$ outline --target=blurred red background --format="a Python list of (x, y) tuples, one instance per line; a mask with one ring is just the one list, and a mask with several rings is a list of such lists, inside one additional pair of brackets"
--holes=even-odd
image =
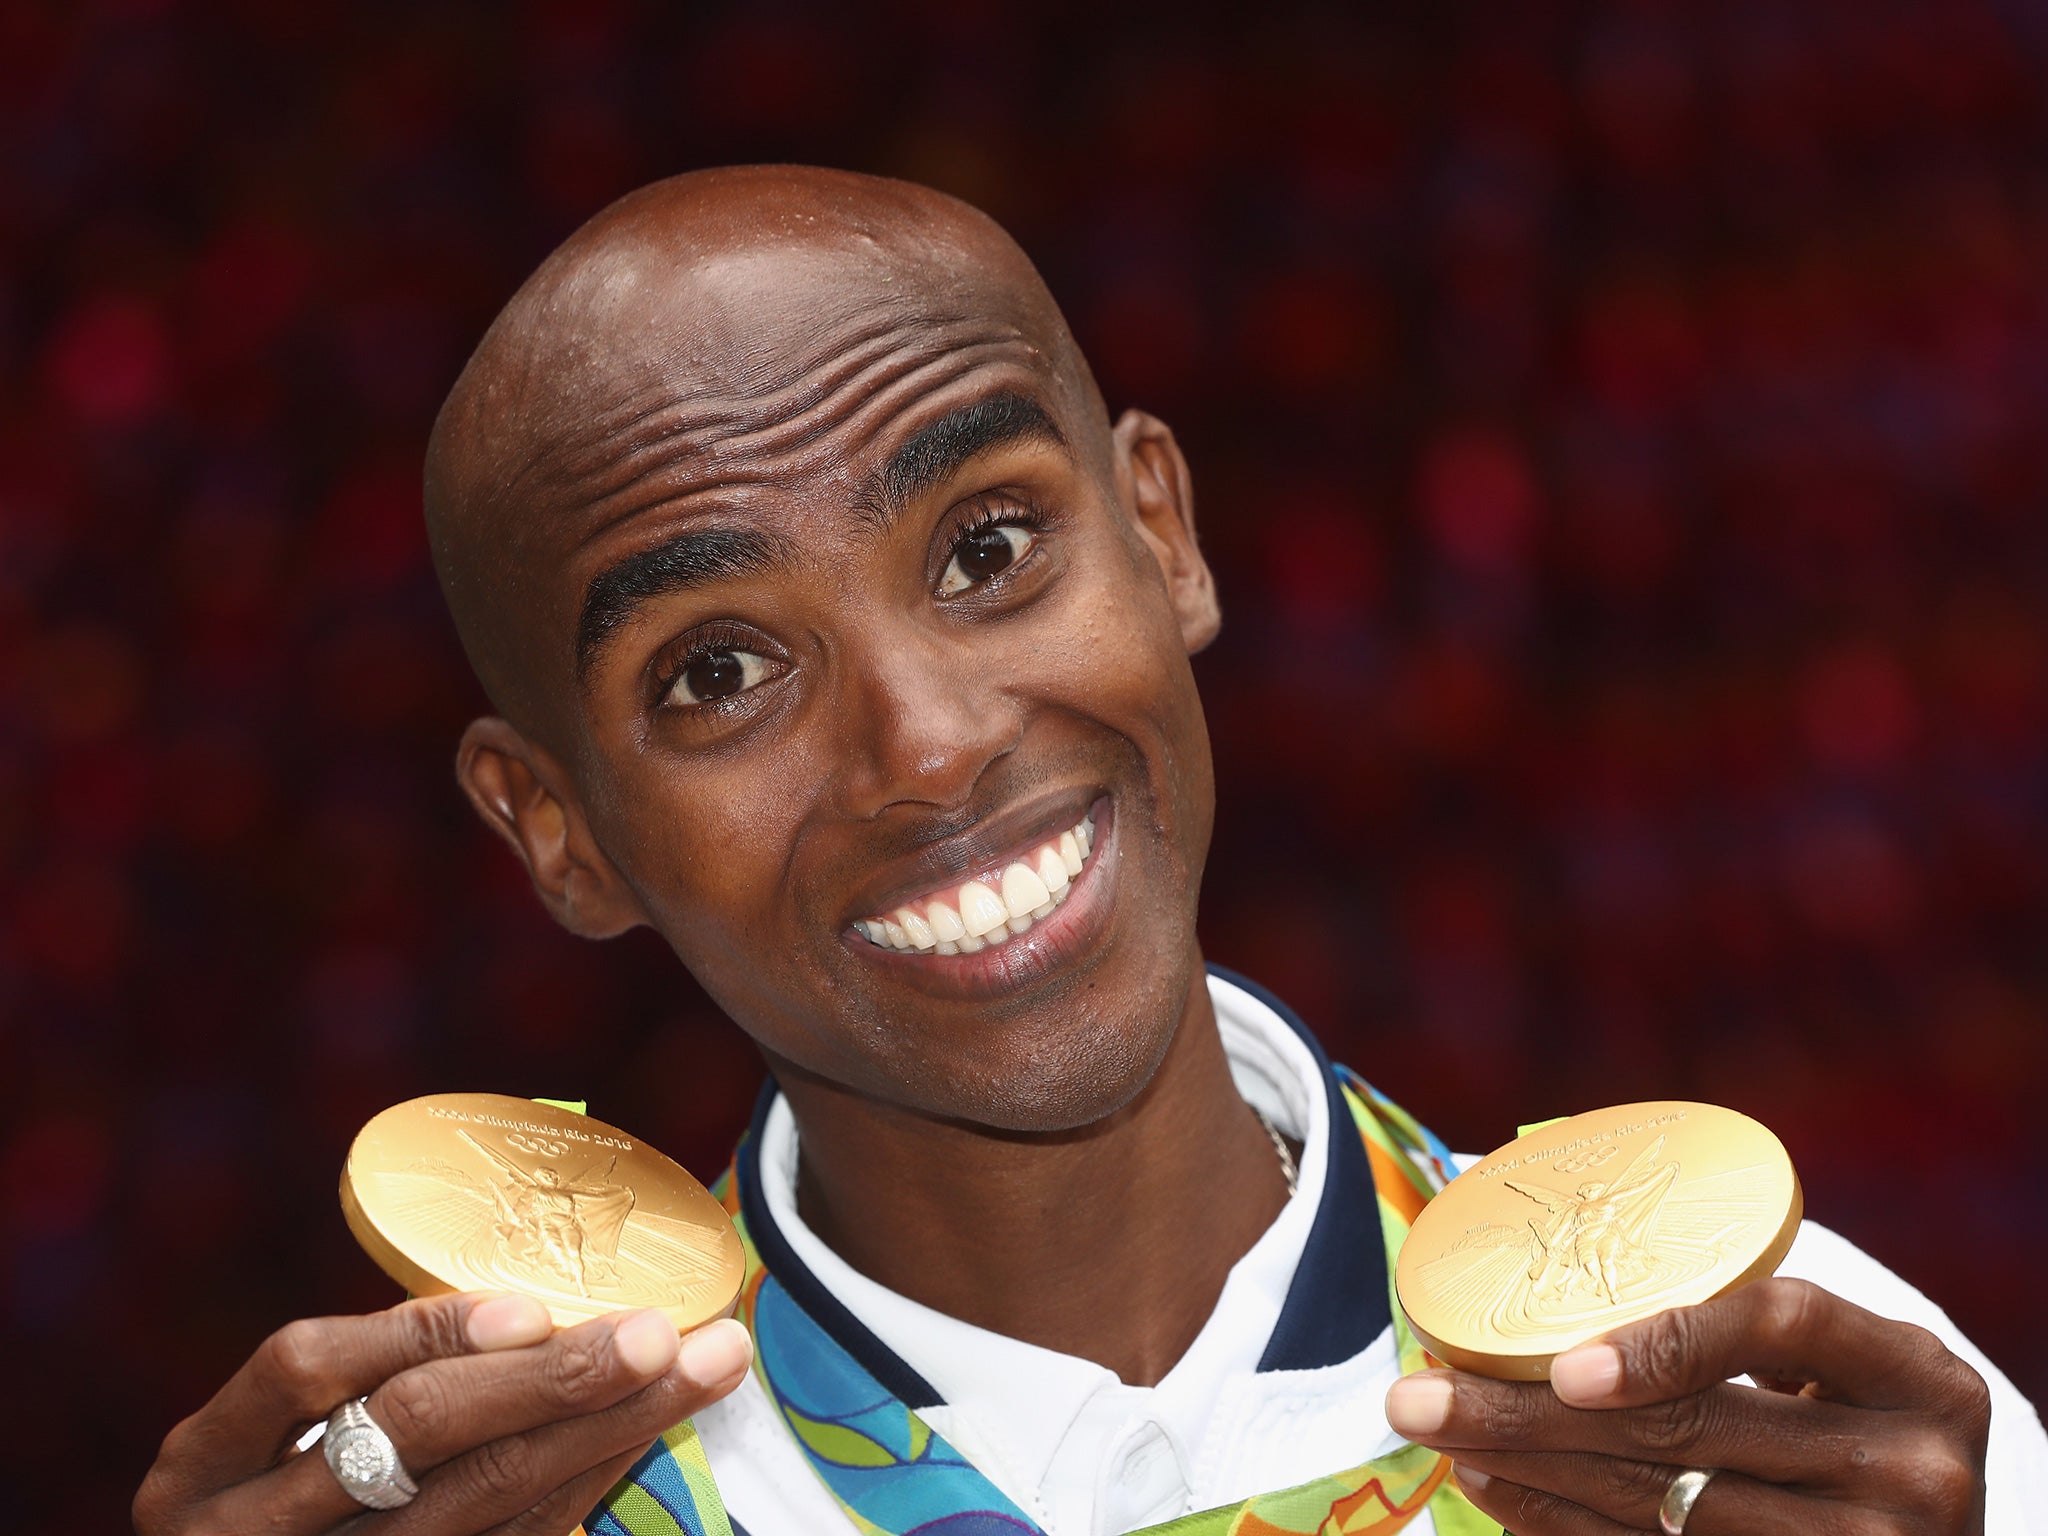
[(656, 943), (586, 947), (556, 932), (453, 791), (452, 743), (479, 702), (422, 550), (416, 473), (431, 412), (495, 308), (550, 245), (611, 196), (666, 172), (729, 160), (804, 159), (914, 177), (979, 202), (1020, 236), (1069, 310), (1114, 406), (1143, 402), (1176, 425), (1193, 462), (1227, 630), (1202, 661), (1223, 798), (1204, 921), (1211, 956), (1271, 982), (1352, 1062), (1462, 1146), (1484, 1150), (1525, 1120), (1637, 1096), (1703, 1096), (1759, 1114), (1792, 1145), (1812, 1211), (1940, 1298), (2036, 1399), (2048, 1392), (2035, 1286), (2048, 1258), (2048, 1158), (2038, 1126), (2048, 1057), (2048, 264), (2048, 16), (2019, 0), (1626, 0), (1260, 8), (1258, 21), (949, 0), (846, 5), (0, 3), (0, 1073), (7, 1526), (114, 1530), (159, 1437), (282, 1320), (392, 1299), (344, 1231), (332, 1191), (347, 1137), (376, 1108), (433, 1087), (582, 1097), (708, 1174), (741, 1124), (759, 1068)]

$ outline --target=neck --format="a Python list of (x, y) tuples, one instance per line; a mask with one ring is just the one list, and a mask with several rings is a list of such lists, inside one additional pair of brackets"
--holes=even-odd
[(1179, 1360), (1213, 1310), (1229, 1270), (1276, 1218), (1288, 1194), (1271, 1140), (1232, 1082), (1202, 970), (1198, 965), (1173, 1042), (1150, 1082), (1130, 1104), (1080, 1134), (1045, 1137), (994, 1135), (846, 1096), (792, 1074), (781, 1078), (800, 1127), (799, 1213), (816, 1234), (857, 1270), (900, 1294), (976, 1326), (1102, 1364), (1130, 1384), (1153, 1385)]

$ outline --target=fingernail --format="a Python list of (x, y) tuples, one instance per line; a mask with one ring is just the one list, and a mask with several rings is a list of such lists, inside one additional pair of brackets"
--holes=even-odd
[(733, 1318), (713, 1322), (693, 1332), (682, 1341), (679, 1363), (684, 1374), (697, 1386), (710, 1386), (723, 1382), (745, 1370), (752, 1359), (752, 1342), (745, 1326)]
[(1389, 1391), (1386, 1403), (1389, 1422), (1396, 1431), (1411, 1440), (1432, 1434), (1442, 1429), (1450, 1414), (1453, 1397), (1452, 1384), (1439, 1373), (1425, 1372), (1400, 1378)]
[(535, 1344), (545, 1339), (552, 1330), (552, 1320), (546, 1308), (534, 1298), (505, 1293), (482, 1300), (471, 1308), (466, 1321), (466, 1331), (471, 1342), (478, 1350), (489, 1351)]
[(1556, 1357), (1551, 1364), (1550, 1379), (1555, 1395), (1569, 1404), (1592, 1405), (1605, 1401), (1612, 1395), (1621, 1378), (1622, 1364), (1618, 1351), (1609, 1344), (1590, 1344), (1572, 1349)]
[(614, 1326), (614, 1348), (619, 1359), (636, 1375), (652, 1376), (665, 1369), (677, 1357), (679, 1338), (673, 1321), (660, 1311), (644, 1310), (629, 1314)]
[(1491, 1476), (1461, 1463), (1454, 1463), (1453, 1470), (1456, 1477), (1464, 1488), (1472, 1492), (1482, 1492), (1492, 1481)]

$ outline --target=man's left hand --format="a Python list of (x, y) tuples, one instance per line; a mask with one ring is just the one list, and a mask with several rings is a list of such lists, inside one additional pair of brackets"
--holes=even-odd
[[(1982, 1534), (1990, 1397), (1982, 1377), (1922, 1327), (1884, 1319), (1805, 1281), (1770, 1278), (1703, 1305), (1666, 1312), (1559, 1355), (1548, 1382), (1506, 1382), (1451, 1370), (1407, 1376), (1389, 1392), (1388, 1415), (1398, 1433), (1453, 1455), (1457, 1476), (1474, 1504), (1518, 1536), (1606, 1536), (1659, 1530), (1658, 1508), (1680, 1470), (1714, 1471), (1685, 1525), (1686, 1536), (1849, 1536), (1853, 1533)], [(1769, 1388), (1731, 1384), (1745, 1374)]]

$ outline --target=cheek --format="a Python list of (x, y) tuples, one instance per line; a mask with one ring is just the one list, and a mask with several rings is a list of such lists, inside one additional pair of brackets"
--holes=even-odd
[(1129, 739), (1149, 764), (1148, 782), (1162, 814), (1191, 836), (1197, 863), (1206, 847), (1213, 800), (1211, 761), (1204, 713), (1179, 626), (1154, 563), (1142, 543), (1109, 551), (1101, 566), (1113, 576), (1085, 586), (1057, 621), (1072, 642), (1060, 645), (1060, 696)]
[(1117, 537), (1111, 527), (1100, 527), (1063, 570), (1055, 600), (1044, 605), (1027, 625), (1031, 644), (1064, 680), (1062, 692), (1089, 696), (1131, 715), (1157, 714), (1175, 697), (1188, 673), (1185, 649), (1158, 567), (1141, 541)]
[[(1084, 1038), (1145, 1054), (1156, 1041), (1125, 1039), (1128, 1018), (1168, 1013), (1183, 972), (1160, 968), (1159, 934), (1188, 926), (1209, 836), (1211, 777), (1205, 725), (1179, 626), (1151, 555), (1104, 529), (1040, 602), (1002, 622), (951, 630), (947, 643), (960, 676), (984, 679), (993, 711), (1002, 699), (1023, 715), (1015, 758), (990, 765), (989, 793), (1095, 773), (1117, 788), (1131, 828), (1126, 899), (1148, 912), (1145, 943), (1119, 946), (1105, 977), (1116, 997), (1099, 1029), (1075, 1031), (1068, 1004), (1061, 1028), (960, 1047), (960, 1079), (1060, 1078), (1059, 1051), (1081, 1052), (1071, 1069), (1076, 1079), (1129, 1076), (1081, 1048)], [(803, 872), (853, 866), (847, 847), (866, 834), (832, 811), (849, 739), (868, 742), (873, 721), (841, 730), (871, 694), (849, 693), (804, 710), (781, 729), (726, 757), (640, 755), (617, 780), (602, 840), (675, 953), (738, 1023), (775, 1053), (839, 1080), (870, 1082), (877, 1093), (901, 1091), (886, 1064), (903, 1053), (890, 1043), (907, 1029), (922, 1053), (944, 1034), (917, 1034), (917, 1010), (895, 999), (885, 1009), (847, 991), (815, 919), (834, 904), (788, 888)]]
[(643, 759), (630, 778), (620, 781), (616, 825), (605, 829), (603, 841), (658, 929), (693, 970), (732, 951), (738, 938), (760, 929), (781, 896), (787, 846), (804, 809), (790, 772), (764, 773), (758, 764), (738, 759), (728, 763), (691, 763), (688, 769)]

